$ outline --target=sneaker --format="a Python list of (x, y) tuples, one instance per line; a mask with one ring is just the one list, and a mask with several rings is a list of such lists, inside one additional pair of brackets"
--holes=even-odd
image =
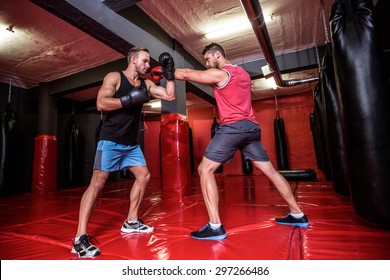
[(130, 223), (126, 220), (125, 220), (120, 232), (127, 233), (150, 233), (154, 231), (154, 227), (149, 226), (144, 223), (141, 219), (139, 219), (135, 222)]
[(191, 232), (191, 234), (190, 234), (192, 238), (200, 240), (221, 240), (226, 238), (228, 236), (227, 235), (224, 229), (223, 225), (222, 225), (217, 229), (216, 230), (212, 229), (208, 222), (203, 228), (197, 231)]
[[(81, 235), (78, 242), (72, 242), (72, 248), (71, 252), (78, 255), (81, 258), (92, 258), (97, 256), (101, 253), (100, 249), (90, 243), (88, 234)], [(90, 237), (92, 238), (97, 242), (96, 238)]]
[(289, 225), (301, 227), (306, 227), (310, 225), (310, 224), (306, 216), (306, 215), (298, 219), (293, 217), (290, 212), (289, 214), (285, 217), (281, 218), (275, 218), (276, 223), (285, 225)]

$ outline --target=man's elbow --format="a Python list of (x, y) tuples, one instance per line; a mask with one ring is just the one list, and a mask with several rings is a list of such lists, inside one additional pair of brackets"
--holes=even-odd
[(166, 101), (174, 101), (176, 98), (176, 96), (175, 95), (167, 97)]

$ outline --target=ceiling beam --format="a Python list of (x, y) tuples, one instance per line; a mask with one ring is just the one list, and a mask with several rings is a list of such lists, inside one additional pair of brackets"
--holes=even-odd
[(122, 1), (114, 0), (105, 0), (101, 2), (105, 3), (104, 4), (116, 12), (118, 12), (122, 10), (132, 6), (138, 2), (142, 1), (140, 0), (120, 0)]
[[(175, 51), (179, 52), (184, 58), (184, 65), (176, 65), (179, 67), (185, 67), (197, 69), (205, 69), (202, 65), (186, 51), (174, 40), (142, 11), (137, 5), (131, 5), (133, 1), (120, 1), (126, 4), (119, 9), (122, 13), (120, 17), (111, 7), (112, 3), (116, 3), (119, 1), (110, 1), (92, 0), (85, 1), (73, 0), (59, 0), (55, 1), (45, 0), (29, 0), (71, 24), (124, 55), (127, 55), (128, 50), (134, 46), (144, 46), (148, 48), (151, 56), (151, 67), (157, 66), (157, 57), (164, 51), (172, 53)], [(49, 92), (53, 95), (61, 95), (66, 94), (72, 91), (93, 87), (98, 83), (102, 81), (104, 74), (114, 70), (117, 65), (122, 62), (117, 61), (78, 73), (49, 83)], [(197, 87), (205, 90), (200, 96), (204, 96), (209, 100), (214, 100), (214, 96), (210, 87)], [(135, 12), (138, 16), (133, 16)], [(131, 21), (132, 20), (136, 21), (136, 24)], [(123, 66), (117, 69), (123, 69)]]
[(88, 34), (92, 37), (100, 41), (113, 49), (126, 56), (128, 50), (134, 46), (124, 39), (114, 33), (103, 25), (98, 23), (94, 19), (87, 16), (82, 12), (68, 2), (64, 0), (59, 0), (55, 1), (49, 0), (29, 0), (32, 2), (79, 29)]

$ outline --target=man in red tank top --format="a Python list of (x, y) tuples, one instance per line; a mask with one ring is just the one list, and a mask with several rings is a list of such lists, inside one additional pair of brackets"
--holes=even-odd
[(286, 179), (273, 167), (261, 142), (261, 129), (254, 116), (251, 101), (251, 79), (249, 75), (243, 68), (230, 64), (227, 58), (223, 47), (216, 43), (212, 43), (204, 48), (202, 52), (207, 70), (179, 69), (174, 69), (174, 79), (183, 80), (212, 85), (217, 103), (221, 124), (208, 146), (198, 169), (203, 195), (209, 216), (209, 221), (204, 227), (197, 231), (191, 232), (191, 237), (202, 240), (219, 240), (228, 237), (220, 219), (218, 206), (219, 200), (218, 189), (214, 175), (217, 168), (222, 164), (230, 161), (239, 148), (246, 160), (250, 160), (254, 166), (269, 178), (288, 205), (290, 211), (287, 216), (274, 219), (278, 224), (306, 227), (310, 224), (306, 216), (301, 210)]

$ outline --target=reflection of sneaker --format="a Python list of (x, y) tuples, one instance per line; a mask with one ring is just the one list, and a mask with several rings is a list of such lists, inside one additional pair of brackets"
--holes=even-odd
[(127, 233), (150, 233), (154, 231), (154, 227), (149, 226), (145, 224), (144, 223), (141, 219), (139, 219), (135, 222), (130, 223), (126, 220), (125, 220), (120, 232)]
[(305, 214), (303, 217), (297, 219), (292, 216), (291, 213), (287, 213), (289, 214), (285, 217), (281, 218), (275, 218), (276, 223), (285, 225), (289, 225), (301, 227), (306, 227), (310, 225), (310, 224)]
[(228, 236), (227, 235), (224, 229), (223, 225), (222, 225), (217, 229), (216, 230), (212, 229), (208, 222), (203, 228), (197, 231), (191, 232), (191, 234), (190, 234), (192, 238), (200, 240), (221, 240), (226, 238)]
[[(72, 248), (71, 252), (77, 254), (81, 258), (92, 258), (97, 256), (101, 253), (100, 249), (90, 243), (89, 238), (87, 234), (81, 235), (78, 242), (72, 242)], [(92, 238), (96, 240), (95, 238), (91, 237)]]

